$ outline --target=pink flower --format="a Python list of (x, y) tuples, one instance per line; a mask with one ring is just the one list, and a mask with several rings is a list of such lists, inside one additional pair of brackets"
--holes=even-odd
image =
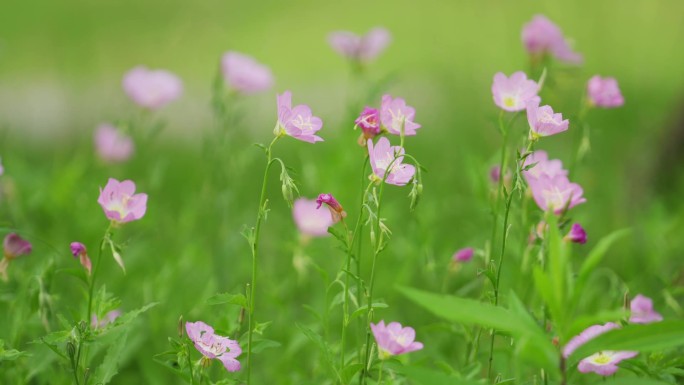
[(467, 247), (469, 248), (464, 248), (459, 250), (453, 255), (452, 260), (455, 262), (469, 262), (472, 258), (474, 254), (474, 249), (471, 247)]
[(608, 108), (621, 107), (624, 103), (624, 99), (619, 88), (616, 78), (609, 77), (603, 78), (598, 75), (596, 75), (589, 80), (587, 86), (587, 93), (590, 105), (591, 104), (598, 107)]
[(330, 194), (319, 194), (316, 200), (317, 205), (317, 209), (320, 209), (321, 205), (324, 204), (329, 208), (329, 211), (332, 216), (333, 223), (336, 223), (345, 218), (347, 214), (337, 200)]
[(0, 157), (0, 175), (1, 177), (4, 173), (4, 170), (1, 159)]
[(387, 46), (391, 41), (391, 35), (386, 29), (377, 27), (372, 29), (364, 36), (359, 36), (351, 32), (345, 31), (340, 31), (334, 32), (329, 35), (328, 40), (333, 49), (341, 55), (351, 60), (356, 60), (363, 63), (368, 62), (376, 58)]
[(506, 111), (520, 111), (526, 108), (528, 102), (537, 97), (538, 87), (537, 83), (532, 80), (529, 80), (524, 72), (518, 71), (507, 77), (501, 71), (495, 74), (492, 86), (492, 93), (495, 104)]
[(138, 66), (126, 73), (123, 79), (123, 88), (127, 95), (139, 106), (153, 110), (160, 108), (172, 101), (177, 99), (182, 95), (183, 87), (181, 80), (176, 75), (164, 70), (149, 70), (143, 66)]
[(216, 335), (213, 328), (201, 321), (195, 322), (186, 322), (186, 331), (188, 336), (193, 342), (197, 350), (205, 357), (209, 359), (218, 359), (230, 373), (240, 370), (240, 362), (236, 359), (242, 352), (238, 342), (222, 336)]
[(382, 97), (380, 116), (381, 123), (390, 134), (401, 135), (402, 127), (403, 125), (404, 135), (408, 136), (416, 135), (416, 130), (422, 126), (414, 122), (415, 113), (415, 109), (407, 105), (404, 99), (400, 98), (393, 98), (387, 94)]
[(98, 126), (94, 138), (96, 150), (100, 158), (107, 162), (122, 162), (128, 160), (134, 151), (134, 144), (132, 139), (111, 125), (106, 123)]
[(3, 252), (4, 256), (2, 260), (0, 260), (0, 278), (4, 281), (8, 280), (7, 270), (11, 261), (19, 257), (30, 254), (32, 250), (32, 246), (29, 241), (25, 240), (15, 233), (11, 233), (6, 235), (3, 241)]
[(362, 112), (359, 116), (355, 121), (355, 127), (360, 127), (362, 131), (362, 135), (359, 141), (360, 144), (365, 145), (367, 140), (373, 138), (378, 135), (381, 131), (380, 124), (380, 115), (378, 110), (370, 107), (366, 106)]
[(404, 149), (399, 146), (390, 146), (390, 141), (382, 136), (374, 147), (372, 140), (369, 139), (367, 143), (370, 161), (373, 171), (373, 177), (377, 182), (381, 182), (387, 173), (386, 183), (401, 186), (406, 185), (413, 177), (415, 173), (415, 166), (402, 163), (403, 159)]
[(87, 249), (86, 249), (85, 245), (79, 242), (71, 242), (70, 247), (71, 251), (74, 257), (79, 259), (80, 264), (84, 267), (90, 276), (92, 270), (92, 266), (91, 261), (87, 253)]
[(273, 77), (269, 68), (255, 60), (253, 57), (233, 51), (229, 51), (222, 56), (221, 63), (221, 67), (224, 79), (229, 86), (236, 90), (245, 94), (251, 94), (267, 90), (272, 87), (273, 81)]
[(293, 215), (295, 223), (302, 234), (313, 237), (320, 237), (328, 235), (327, 229), (334, 224), (333, 217), (329, 211), (325, 210), (319, 210), (320, 205), (318, 204), (316, 200), (311, 200), (304, 198), (299, 198), (294, 202), (293, 209)]
[(542, 174), (552, 178), (558, 175), (567, 176), (569, 172), (563, 168), (561, 161), (556, 159), (550, 161), (546, 152), (542, 150), (538, 150), (527, 156), (523, 165), (524, 169), (531, 165), (529, 169), (523, 171), (523, 175), (528, 182), (532, 178), (539, 178)]
[(322, 121), (319, 117), (313, 116), (310, 108), (306, 105), (298, 105), (292, 108), (291, 95), (291, 91), (286, 91), (277, 97), (278, 111), (278, 121), (274, 133), (277, 136), (288, 135), (296, 139), (312, 143), (324, 140), (314, 134), (322, 128)]
[(102, 320), (98, 320), (97, 315), (93, 314), (91, 318), (91, 328), (96, 329), (102, 329), (111, 323), (112, 323), (122, 314), (120, 310), (112, 310), (106, 314)]
[(103, 190), (101, 189), (98, 201), (105, 213), (107, 218), (118, 223), (124, 223), (140, 219), (145, 215), (148, 196), (145, 193), (135, 194), (136, 187), (134, 182), (127, 180), (121, 182), (111, 177)]
[(527, 103), (527, 117), (531, 132), (531, 137), (540, 137), (553, 135), (567, 130), (569, 125), (569, 120), (563, 120), (561, 113), (555, 113), (551, 107), (547, 105), (539, 107), (539, 98), (534, 98)]
[(423, 349), (423, 344), (415, 341), (415, 330), (410, 327), (403, 327), (400, 323), (394, 322), (390, 323), (386, 326), (382, 320), (377, 324), (370, 323), (370, 325), (378, 347), (378, 354), (380, 359), (385, 359), (393, 355), (397, 355), (419, 350)]
[[(603, 351), (594, 354), (581, 360), (578, 366), (578, 370), (583, 373), (593, 372), (603, 376), (608, 376), (614, 374), (618, 369), (617, 364), (623, 360), (635, 357), (639, 353), (627, 351)], [(568, 358), (576, 349), (600, 335), (611, 330), (619, 328), (619, 325), (610, 322), (603, 325), (595, 325), (588, 328), (578, 335), (572, 338), (566, 345), (563, 350), (563, 357)]]
[(527, 51), (533, 55), (542, 55), (547, 53), (562, 61), (579, 64), (583, 61), (582, 55), (573, 51), (567, 42), (560, 28), (543, 15), (535, 15), (531, 21), (524, 25), (522, 32), (522, 40)]
[(586, 232), (580, 224), (574, 223), (571, 227), (570, 231), (568, 233), (564, 238), (566, 240), (572, 242), (581, 244), (585, 244), (587, 240), (587, 236)]
[(546, 175), (542, 175), (538, 178), (528, 178), (528, 184), (532, 192), (535, 201), (540, 208), (544, 211), (553, 210), (556, 215), (560, 214), (563, 210), (572, 208), (577, 205), (586, 202), (586, 199), (582, 197), (583, 193), (583, 189), (577, 184), (570, 182), (567, 176), (561, 175), (550, 177)]
[(663, 317), (653, 309), (653, 303), (651, 299), (640, 294), (631, 301), (630, 305), (631, 315), (629, 321), (630, 323), (645, 324), (662, 321)]

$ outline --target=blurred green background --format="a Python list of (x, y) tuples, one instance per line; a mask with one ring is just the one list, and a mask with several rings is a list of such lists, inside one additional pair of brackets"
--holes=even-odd
[[(312, 197), (324, 191), (335, 194), (353, 218), (357, 216), (363, 150), (358, 147), (348, 100), (364, 98), (350, 82), (348, 64), (327, 45), (326, 36), (335, 29), (363, 33), (377, 25), (390, 29), (394, 42), (368, 69), (367, 81), (403, 98), (417, 110), (416, 121), (423, 124), (418, 136), (407, 139), (407, 148), (427, 169), (423, 200), (415, 213), (408, 213), (407, 190), (388, 186), (386, 214), (394, 238), (382, 258), (377, 293), (391, 306), (378, 317), (412, 324), (427, 347), (413, 359), (454, 361), (460, 351), (458, 334), (403, 300), (393, 288), (396, 283), (440, 291), (452, 252), (467, 245), (482, 248), (491, 233), (488, 169), (496, 163), (500, 141), (490, 89), (493, 74), (530, 68), (520, 37), (521, 26), (539, 12), (558, 24), (586, 61), (578, 69), (550, 66), (551, 83), (541, 96), (571, 119), (570, 132), (541, 141), (552, 157), (569, 162), (580, 138), (573, 126), (586, 80), (594, 74), (617, 77), (627, 104), (621, 109), (590, 111), (592, 151), (572, 179), (584, 186), (587, 202), (572, 213), (586, 227), (591, 242), (619, 228), (632, 227), (635, 233), (608, 254), (606, 278), (597, 280), (597, 297), (586, 300), (596, 308), (620, 305), (625, 289), (650, 295), (666, 315), (679, 315), (677, 285), (684, 262), (684, 167), (684, 70), (684, 3), (678, 0), (530, 1), (194, 1), (86, 1), (4, 0), (0, 6), (0, 154), (6, 173), (0, 179), (6, 193), (0, 198), (0, 224), (20, 231), (36, 242), (33, 256), (12, 266), (17, 282), (43, 270), (50, 259), (60, 267), (75, 267), (67, 249), (70, 241), (81, 240), (95, 250), (107, 223), (95, 199), (108, 177), (134, 180), (150, 196), (147, 217), (124, 228), (116, 238), (127, 241), (125, 277), (108, 257), (101, 279), (129, 311), (153, 300), (162, 303), (148, 313), (129, 346), (116, 383), (169, 384), (174, 379), (150, 357), (167, 349), (167, 337), (175, 335), (178, 316), (224, 326), (238, 317), (234, 309), (205, 305), (206, 298), (219, 291), (242, 292), (249, 276), (250, 249), (239, 233), (244, 224), (253, 225), (263, 167), (262, 153), (250, 143), (269, 141), (275, 121), (275, 92), (292, 89), (295, 103), (307, 103), (325, 123), (321, 134), (326, 141), (314, 146), (288, 139), (279, 142), (274, 151), (296, 170), (302, 196)], [(315, 348), (292, 325), (294, 321), (315, 324), (315, 319), (302, 305), (322, 308), (322, 278), (311, 265), (297, 270), (298, 238), (274, 171), (269, 191), (272, 210), (263, 229), (258, 321), (274, 320), (265, 334), (283, 345), (257, 355), (256, 378), (286, 384), (312, 384), (318, 369)], [(95, 160), (91, 135), (98, 123), (131, 117), (138, 112), (121, 90), (122, 73), (139, 64), (171, 70), (184, 80), (185, 96), (155, 115), (168, 125), (153, 141), (139, 142), (135, 158), (125, 165), (108, 166)], [(277, 82), (273, 90), (239, 101), (243, 118), (226, 150), (213, 157), (202, 143), (212, 131), (211, 86), (221, 54), (228, 50), (244, 51), (271, 67)], [(56, 273), (50, 288), (56, 310), (74, 316), (82, 303), (77, 280)], [(321, 239), (298, 251), (334, 277), (344, 257), (329, 239)], [(449, 290), (477, 296), (477, 266), (470, 266), (450, 277)], [(520, 258), (528, 229), (513, 228), (512, 258)], [(38, 318), (29, 317), (21, 344), (42, 334)], [(0, 286), (4, 298), (11, 298), (20, 283)], [(504, 285), (515, 284), (519, 272), (507, 270)], [(1, 322), (12, 323), (12, 311), (3, 313)]]

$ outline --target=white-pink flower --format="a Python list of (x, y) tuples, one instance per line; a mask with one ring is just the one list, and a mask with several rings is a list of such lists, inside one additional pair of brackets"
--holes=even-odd
[(314, 116), (309, 106), (305, 105), (298, 105), (292, 108), (292, 95), (290, 91), (286, 91), (282, 94), (277, 96), (278, 119), (274, 133), (276, 136), (288, 135), (296, 139), (312, 143), (323, 141), (323, 139), (315, 134), (322, 128), (322, 120), (318, 117)]
[(571, 63), (578, 64), (583, 60), (582, 55), (574, 52), (566, 40), (560, 28), (543, 15), (535, 15), (529, 23), (525, 24), (522, 30), (522, 40), (526, 49), (530, 54), (537, 55), (546, 53), (550, 54), (559, 60)]
[(132, 138), (126, 135), (110, 124), (106, 123), (98, 126), (94, 135), (94, 139), (96, 151), (99, 157), (103, 160), (111, 163), (127, 161), (131, 156), (134, 150), (134, 144)]
[(120, 182), (116, 179), (110, 178), (105, 188), (100, 190), (98, 201), (105, 213), (107, 218), (118, 223), (124, 223), (140, 219), (145, 215), (148, 196), (143, 193), (135, 194), (136, 187), (134, 182), (127, 180)]
[(662, 321), (663, 319), (662, 315), (655, 311), (653, 307), (653, 301), (649, 298), (639, 294), (631, 301), (630, 306), (631, 315), (630, 316), (629, 323), (643, 324), (647, 324)]
[(393, 355), (397, 355), (411, 352), (423, 349), (423, 344), (419, 342), (415, 341), (415, 330), (410, 327), (402, 327), (401, 323), (393, 322), (386, 325), (382, 319), (378, 324), (371, 323), (370, 326), (376, 341), (378, 348), (378, 354), (381, 359), (385, 359)]
[(539, 88), (536, 82), (527, 78), (527, 75), (521, 71), (513, 73), (509, 78), (501, 72), (495, 74), (491, 88), (495, 104), (506, 111), (514, 112), (523, 110), (527, 107), (527, 103), (537, 97)]
[[(608, 376), (614, 374), (618, 369), (617, 364), (623, 360), (635, 357), (639, 353), (627, 351), (603, 351), (594, 354), (581, 360), (578, 366), (578, 370), (583, 373), (593, 372), (603, 376)], [(563, 349), (563, 357), (568, 358), (576, 349), (600, 335), (614, 329), (618, 329), (620, 325), (610, 322), (603, 325), (595, 325), (588, 328), (570, 340)]]
[(587, 82), (587, 94), (590, 105), (606, 108), (613, 108), (622, 106), (624, 103), (624, 99), (622, 95), (616, 79), (611, 77), (602, 78), (601, 76), (595, 75)]
[(534, 199), (541, 210), (545, 211), (552, 210), (556, 214), (561, 214), (563, 210), (572, 208), (577, 205), (587, 201), (583, 196), (583, 190), (581, 186), (575, 183), (571, 183), (566, 175), (558, 175), (551, 177), (543, 174), (536, 178), (528, 178), (528, 183)]
[(188, 336), (198, 351), (205, 357), (209, 359), (216, 359), (222, 362), (226, 370), (233, 372), (240, 370), (241, 365), (237, 358), (242, 352), (238, 342), (222, 336), (215, 334), (214, 329), (210, 326), (203, 322), (198, 321), (196, 322), (186, 322), (186, 331)]
[(554, 177), (557, 175), (568, 176), (568, 171), (564, 169), (561, 161), (557, 159), (549, 160), (547, 152), (542, 150), (537, 150), (527, 156), (524, 162), (524, 168), (531, 167), (528, 169), (523, 171), (523, 175), (528, 182), (530, 178), (538, 178), (542, 175), (545, 175), (549, 177)]
[(539, 107), (540, 102), (538, 98), (534, 98), (527, 103), (527, 117), (531, 132), (531, 137), (541, 137), (553, 135), (567, 130), (569, 125), (569, 120), (563, 120), (562, 113), (555, 113), (551, 107), (547, 105)]
[(328, 228), (334, 224), (333, 218), (329, 210), (319, 209), (319, 205), (316, 200), (311, 200), (304, 198), (299, 198), (294, 202), (293, 209), (293, 217), (298, 229), (302, 234), (313, 237), (328, 236)]
[(328, 40), (333, 49), (341, 55), (352, 60), (357, 60), (361, 62), (368, 62), (376, 58), (387, 46), (391, 41), (391, 36), (388, 30), (380, 27), (372, 28), (365, 36), (360, 36), (348, 31), (337, 31), (330, 34)]
[(232, 51), (223, 54), (221, 61), (221, 69), (225, 82), (232, 88), (245, 94), (251, 94), (266, 90), (272, 87), (273, 83), (273, 77), (270, 69), (257, 61), (251, 56)]
[(143, 66), (138, 66), (126, 73), (123, 79), (123, 88), (126, 93), (135, 103), (144, 108), (152, 110), (160, 108), (180, 97), (183, 91), (183, 86), (181, 81), (177, 76), (170, 72), (165, 70), (150, 70)]
[(406, 185), (413, 177), (416, 171), (413, 165), (402, 163), (403, 159), (404, 149), (399, 146), (391, 146), (388, 138), (382, 137), (378, 141), (374, 146), (372, 139), (367, 140), (367, 145), (369, 154), (370, 162), (373, 172), (373, 178), (380, 183), (387, 173), (386, 183), (401, 186)]
[(403, 126), (404, 135), (409, 136), (416, 135), (416, 130), (422, 126), (414, 122), (415, 114), (415, 109), (412, 107), (407, 105), (404, 99), (400, 98), (392, 98), (392, 96), (385, 94), (382, 98), (380, 114), (380, 119), (383, 126), (390, 134), (401, 135), (402, 127)]

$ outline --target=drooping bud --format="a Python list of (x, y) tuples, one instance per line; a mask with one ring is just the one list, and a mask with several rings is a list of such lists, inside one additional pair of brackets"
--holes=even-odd
[(587, 240), (587, 235), (585, 231), (580, 224), (574, 223), (568, 233), (564, 238), (567, 242), (568, 241), (581, 244), (585, 244)]
[(72, 242), (70, 245), (71, 251), (74, 257), (79, 259), (80, 264), (84, 267), (89, 275), (91, 274), (92, 270), (92, 264), (90, 259), (87, 253), (87, 250), (84, 244), (79, 242)]
[(347, 214), (337, 200), (330, 194), (320, 194), (316, 200), (318, 207), (316, 208), (320, 208), (322, 204), (326, 204), (330, 211), (333, 217), (334, 223), (338, 222), (347, 216)]

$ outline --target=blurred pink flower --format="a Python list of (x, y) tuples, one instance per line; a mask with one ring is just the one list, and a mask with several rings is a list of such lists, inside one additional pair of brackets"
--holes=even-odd
[(641, 324), (647, 324), (662, 321), (663, 317), (653, 309), (653, 303), (651, 299), (640, 294), (631, 301), (630, 305), (631, 315), (629, 321), (630, 323)]
[(135, 194), (136, 187), (134, 182), (127, 180), (120, 182), (116, 179), (110, 178), (105, 188), (100, 190), (98, 201), (105, 213), (107, 218), (118, 223), (124, 223), (140, 219), (145, 215), (148, 196), (145, 193)]
[(22, 238), (17, 233), (11, 233), (6, 235), (3, 241), (3, 252), (4, 256), (0, 262), (0, 279), (7, 282), (8, 278), (7, 270), (11, 261), (19, 257), (30, 254), (32, 250), (32, 246), (30, 242)]
[[(617, 364), (623, 360), (635, 357), (639, 353), (627, 351), (603, 351), (594, 354), (581, 360), (578, 366), (578, 370), (583, 373), (593, 372), (603, 376), (608, 376), (614, 374), (618, 369)], [(600, 335), (614, 329), (618, 329), (620, 325), (610, 322), (603, 325), (595, 325), (588, 328), (578, 335), (572, 338), (565, 346), (563, 350), (563, 357), (568, 358), (576, 349)]]
[(257, 61), (251, 56), (233, 51), (229, 51), (222, 56), (221, 63), (221, 69), (225, 82), (232, 88), (245, 94), (251, 94), (267, 90), (273, 86), (273, 77), (270, 69)]
[(587, 236), (586, 232), (582, 226), (578, 223), (574, 223), (571, 227), (570, 231), (568, 233), (564, 238), (567, 241), (581, 244), (585, 244), (587, 241)]
[(319, 117), (313, 116), (312, 112), (309, 106), (305, 105), (298, 105), (292, 108), (291, 95), (291, 91), (286, 91), (277, 97), (278, 119), (274, 133), (277, 136), (288, 135), (296, 139), (312, 143), (323, 141), (323, 139), (314, 134), (322, 128), (322, 121)]
[(87, 253), (87, 249), (86, 249), (85, 245), (79, 242), (71, 242), (70, 247), (71, 251), (74, 257), (79, 259), (80, 264), (84, 267), (90, 276), (92, 270), (92, 266), (91, 261)]
[(469, 262), (473, 257), (474, 253), (474, 249), (472, 247), (468, 247), (459, 250), (453, 255), (452, 260), (455, 262)]
[(422, 126), (414, 122), (415, 113), (415, 109), (407, 105), (404, 99), (400, 98), (393, 98), (387, 94), (382, 97), (380, 116), (381, 123), (390, 134), (401, 135), (402, 125), (404, 130), (404, 135), (409, 136), (416, 135), (416, 130)]
[(4, 173), (4, 168), (2, 164), (2, 160), (0, 157), (0, 175), (1, 177)]
[(394, 355), (398, 355), (423, 349), (423, 344), (415, 341), (415, 330), (410, 327), (402, 327), (401, 323), (394, 322), (390, 323), (386, 326), (382, 320), (376, 324), (370, 323), (370, 325), (378, 347), (378, 355), (380, 359), (386, 359)]
[(495, 104), (506, 111), (520, 111), (526, 108), (528, 102), (537, 97), (538, 87), (536, 82), (528, 79), (526, 74), (521, 71), (513, 73), (509, 78), (501, 72), (496, 73), (494, 77), (493, 83), (491, 88)]
[(542, 150), (537, 150), (526, 157), (523, 166), (525, 168), (532, 166), (528, 169), (523, 171), (524, 178), (529, 182), (531, 178), (539, 178), (542, 174), (552, 178), (558, 175), (567, 176), (569, 171), (563, 169), (562, 162), (556, 159), (550, 161), (546, 152)]
[(209, 359), (217, 359), (222, 362), (226, 370), (233, 372), (240, 370), (241, 366), (239, 361), (236, 359), (242, 352), (238, 342), (222, 336), (215, 334), (213, 328), (201, 321), (195, 322), (186, 322), (186, 331), (188, 336), (193, 343), (196, 349), (205, 357)]
[(91, 328), (96, 329), (102, 329), (108, 325), (114, 322), (117, 318), (121, 316), (122, 312), (119, 310), (112, 310), (106, 314), (102, 320), (98, 320), (97, 315), (93, 314), (91, 318)]
[[(374, 178), (377, 182), (381, 182), (385, 176), (385, 173), (389, 170), (385, 183), (401, 186), (406, 185), (413, 177), (415, 173), (415, 166), (402, 163), (403, 159), (404, 149), (399, 146), (391, 146), (388, 138), (382, 137), (378, 141), (374, 147), (372, 140), (369, 139), (367, 143), (370, 161), (372, 167)], [(398, 158), (395, 160), (395, 155)]]
[(391, 41), (391, 36), (388, 30), (378, 27), (372, 29), (364, 36), (360, 36), (348, 31), (339, 31), (333, 32), (329, 35), (328, 40), (333, 49), (341, 55), (351, 60), (357, 60), (363, 63), (368, 62), (376, 58), (387, 46)]
[(347, 214), (343, 208), (335, 198), (330, 194), (319, 194), (316, 200), (317, 208), (318, 210), (324, 203), (329, 209), (329, 211), (332, 216), (333, 223), (336, 223), (345, 218)]
[(170, 102), (179, 98), (183, 91), (183, 86), (181, 80), (175, 75), (170, 72), (163, 70), (150, 70), (143, 66), (138, 66), (126, 73), (123, 79), (123, 88), (126, 93), (135, 103), (144, 108), (154, 110), (162, 107)]
[(316, 200), (311, 200), (304, 198), (299, 198), (294, 202), (293, 209), (293, 215), (295, 223), (302, 234), (313, 237), (319, 237), (328, 235), (327, 229), (334, 224), (333, 218), (331, 214), (328, 210), (319, 210), (320, 205), (318, 204)]
[(359, 144), (366, 145), (366, 141), (373, 138), (378, 135), (381, 131), (380, 124), (380, 115), (377, 109), (366, 106), (362, 112), (359, 116), (355, 121), (355, 127), (360, 127), (362, 131), (362, 134), (359, 140)]
[(522, 40), (527, 51), (533, 55), (537, 55), (550, 54), (559, 60), (575, 64), (580, 64), (583, 60), (582, 55), (574, 52), (567, 42), (560, 28), (543, 15), (535, 15), (531, 21), (523, 26), (522, 33)]
[(611, 77), (602, 78), (600, 75), (595, 75), (587, 82), (587, 92), (589, 103), (594, 106), (608, 108), (621, 107), (624, 103), (624, 99), (619, 88), (617, 80)]
[(100, 158), (107, 162), (122, 162), (128, 160), (134, 151), (134, 144), (132, 138), (122, 133), (115, 127), (106, 123), (98, 126), (94, 138), (96, 150)]
[(526, 107), (527, 113), (527, 117), (531, 132), (531, 137), (541, 137), (553, 135), (567, 130), (569, 125), (569, 120), (563, 120), (561, 113), (555, 113), (551, 107), (547, 105), (539, 107), (540, 102), (538, 98), (534, 98), (528, 102)]
[(535, 201), (540, 208), (544, 211), (553, 210), (555, 214), (560, 214), (563, 210), (572, 208), (577, 205), (587, 201), (583, 196), (583, 190), (580, 185), (570, 182), (566, 175), (558, 175), (551, 177), (543, 174), (537, 178), (528, 178), (528, 184), (532, 192)]

